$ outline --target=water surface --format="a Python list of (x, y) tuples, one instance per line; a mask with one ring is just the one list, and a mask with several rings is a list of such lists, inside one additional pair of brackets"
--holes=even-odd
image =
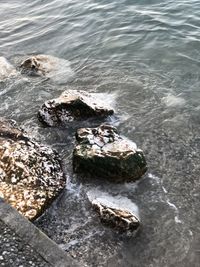
[[(72, 78), (67, 77), (59, 83), (58, 78), (47, 80), (37, 77), (20, 76), (0, 82), (0, 115), (14, 119), (39, 141), (50, 145), (59, 151), (63, 159), (68, 178), (68, 184), (66, 190), (53, 205), (36, 223), (41, 229), (84, 266), (170, 267), (199, 266), (200, 258), (200, 224), (199, 197), (200, 185), (199, 181), (200, 117), (200, 71), (200, 2), (196, 0), (180, 0), (174, 1), (120, 0), (116, 1), (92, 0), (81, 1), (73, 0), (22, 0), (8, 1), (0, 0), (0, 56), (6, 57), (15, 67), (24, 56), (34, 53), (48, 54), (69, 61), (75, 74)], [(46, 100), (57, 96), (66, 88), (73, 89), (81, 89), (91, 92), (106, 93), (106, 100), (114, 104), (119, 119), (108, 118), (108, 121), (116, 125), (122, 134), (134, 141), (145, 153), (149, 167), (148, 173), (137, 183), (121, 184), (116, 185), (94, 179), (82, 181), (71, 172), (71, 157), (74, 141), (73, 132), (84, 124), (74, 124), (64, 129), (55, 128), (45, 129), (37, 120), (36, 114), (40, 105)], [(101, 225), (91, 208), (87, 199), (87, 191), (98, 189), (117, 196), (127, 197), (138, 206), (143, 227), (136, 237), (128, 237), (120, 235)]]

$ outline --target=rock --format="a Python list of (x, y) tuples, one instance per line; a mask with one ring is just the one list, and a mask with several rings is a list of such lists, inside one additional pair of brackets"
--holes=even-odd
[(4, 119), (0, 117), (0, 138), (7, 138), (15, 140), (28, 140), (27, 136), (23, 133), (24, 132), (16, 127), (15, 126), (15, 121), (11, 120), (7, 121)]
[(70, 66), (70, 62), (64, 59), (63, 59), (48, 55), (34, 55), (36, 56), (31, 56), (25, 59), (20, 65), (21, 72), (28, 75), (35, 76), (33, 75), (43, 76), (51, 79), (59, 83), (63, 83), (65, 82), (74, 75), (74, 73)]
[(12, 123), (4, 119), (0, 119), (0, 197), (13, 206), (26, 217), (31, 220), (37, 218), (59, 193), (65, 186), (65, 179), (58, 154), (50, 148), (39, 144), (33, 141), (18, 128), (14, 127)]
[(17, 75), (17, 71), (16, 70), (6, 59), (7, 58), (1, 57), (0, 58), (0, 80), (3, 80), (7, 78), (12, 77)]
[(137, 148), (136, 144), (118, 134), (117, 129), (111, 126), (107, 125), (102, 125), (97, 128), (82, 128), (78, 130), (76, 135), (77, 143), (74, 150), (73, 155), (73, 166), (75, 171), (78, 172), (88, 173), (92, 176), (103, 177), (117, 182), (128, 181), (126, 182), (137, 180), (146, 172), (147, 168), (146, 162), (143, 154), (142, 150), (138, 149)]
[(130, 201), (130, 199), (123, 197), (120, 196), (114, 197), (106, 193), (100, 192), (102, 191), (89, 191), (87, 194), (90, 201), (93, 207), (98, 213), (102, 222), (107, 225), (113, 228), (122, 232), (127, 231), (132, 232), (138, 230), (140, 226), (140, 222), (138, 209), (136, 205)]
[(40, 121), (49, 126), (56, 126), (70, 122), (74, 120), (91, 118), (92, 117), (105, 117), (113, 114), (115, 112), (110, 108), (105, 106), (98, 98), (98, 94), (90, 94), (84, 91), (78, 90), (80, 91), (74, 90), (68, 90), (63, 92), (60, 97), (45, 102), (42, 106), (38, 113), (38, 117)]

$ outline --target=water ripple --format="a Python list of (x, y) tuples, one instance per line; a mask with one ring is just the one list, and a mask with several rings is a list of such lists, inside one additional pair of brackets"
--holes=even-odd
[[(51, 145), (59, 151), (64, 161), (73, 190), (69, 191), (69, 186), (62, 196), (37, 223), (56, 241), (62, 244), (63, 248), (77, 253), (83, 266), (92, 266), (95, 261), (100, 266), (142, 266), (147, 267), (174, 266), (178, 267), (199, 266), (199, 195), (199, 143), (200, 121), (199, 117), (200, 105), (200, 76), (199, 72), (200, 58), (199, 44), (200, 40), (200, 0), (194, 0), (148, 0), (87, 0), (83, 1), (71, 0), (22, 0), (8, 1), (2, 0), (0, 12), (0, 56), (7, 58), (16, 68), (23, 57), (32, 54), (46, 54), (61, 58), (58, 62), (57, 85), (52, 80), (45, 80), (39, 77), (26, 77), (22, 75), (0, 82), (0, 115), (15, 119), (38, 140)], [(47, 129), (42, 127), (37, 120), (37, 111), (44, 101), (57, 96), (68, 88), (103, 93), (106, 100), (111, 96), (115, 95), (117, 119), (112, 118), (112, 123), (116, 125), (123, 134), (135, 142), (144, 150), (149, 166), (149, 171), (159, 178), (158, 182), (147, 175), (136, 184), (111, 185), (106, 182), (93, 180), (83, 185), (71, 172), (71, 152), (73, 148), (75, 128), (84, 126), (77, 124), (64, 129)], [(125, 239), (101, 225), (92, 212), (85, 197), (85, 190), (101, 187), (105, 190), (128, 197), (139, 206), (144, 227), (140, 235), (135, 238)], [(72, 80), (66, 79), (67, 72), (59, 72), (67, 60), (71, 61), (71, 67), (75, 74)], [(61, 79), (65, 85), (58, 84)]]

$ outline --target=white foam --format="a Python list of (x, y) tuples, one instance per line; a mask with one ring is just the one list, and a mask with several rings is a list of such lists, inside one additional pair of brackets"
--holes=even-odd
[(17, 72), (15, 68), (8, 62), (6, 58), (2, 57), (0, 57), (0, 80), (2, 80), (12, 76), (16, 76), (17, 74)]
[(149, 178), (155, 180), (155, 181), (160, 182), (160, 178), (150, 173), (148, 175)]
[(65, 83), (74, 76), (74, 71), (72, 70), (70, 65), (71, 65), (69, 61), (61, 58), (59, 58), (49, 55), (40, 54), (29, 58), (35, 58), (39, 65), (39, 68), (38, 73), (39, 73), (44, 76), (51, 79), (54, 82), (59, 84), (63, 84)]
[(139, 217), (139, 211), (138, 206), (129, 199), (126, 197), (120, 196), (122, 195), (113, 196), (105, 192), (95, 189), (96, 190), (91, 190), (87, 192), (87, 195), (89, 199), (91, 202), (96, 201), (102, 204), (111, 208), (126, 210), (134, 214)]
[(170, 107), (183, 106), (186, 102), (184, 98), (170, 94), (166, 95), (168, 96), (162, 98), (162, 102), (168, 107)]
[(174, 214), (174, 219), (176, 223), (182, 223), (182, 222), (179, 218), (179, 211), (177, 207), (176, 207), (174, 203), (170, 202), (168, 195), (168, 191), (166, 189), (162, 184), (160, 178), (156, 176), (153, 174), (149, 173), (148, 176), (149, 178), (154, 180), (159, 184), (160, 184), (164, 194), (164, 202), (166, 202), (168, 206), (174, 210), (175, 216)]
[(116, 107), (116, 101), (117, 95), (114, 93), (100, 93), (98, 92), (94, 94), (92, 93), (91, 92), (91, 96), (94, 97), (94, 103), (96, 98), (98, 99), (98, 104), (105, 108), (111, 109)]
[(182, 222), (179, 218), (179, 211), (177, 207), (176, 207), (174, 203), (170, 202), (168, 197), (167, 195), (167, 191), (164, 187), (163, 185), (162, 188), (166, 196), (166, 202), (169, 206), (170, 207), (174, 210), (175, 214), (174, 219), (176, 223), (182, 223)]
[[(74, 76), (74, 73), (72, 69), (71, 70), (71, 65), (69, 61), (64, 59), (58, 58), (52, 56), (48, 56), (49, 58), (50, 64), (54, 65), (53, 66), (51, 70), (46, 74), (46, 78), (47, 77), (51, 79), (55, 82), (59, 84), (62, 84), (66, 82)], [(48, 68), (48, 64), (46, 67)]]

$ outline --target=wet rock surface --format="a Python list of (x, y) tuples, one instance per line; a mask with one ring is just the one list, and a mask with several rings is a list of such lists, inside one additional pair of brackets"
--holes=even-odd
[(65, 83), (69, 78), (73, 77), (74, 73), (70, 66), (70, 64), (67, 60), (48, 55), (38, 54), (40, 55), (35, 55), (28, 57), (22, 61), (19, 67), (21, 71), (22, 74), (24, 74), (32, 76), (43, 76), (47, 78), (49, 78), (56, 82), (61, 83)]
[(44, 145), (40, 145), (32, 140), (19, 129), (13, 126), (13, 123), (3, 119), (0, 119), (0, 197), (13, 206), (26, 217), (32, 220), (39, 216), (48, 205), (58, 194), (65, 186), (65, 179), (58, 154), (50, 148)]
[(75, 172), (85, 172), (90, 174), (94, 176), (106, 178), (116, 182), (129, 181), (133, 181), (138, 179), (146, 172), (147, 168), (146, 162), (143, 154), (142, 150), (137, 148), (136, 144), (125, 138), (119, 135), (116, 128), (109, 125), (102, 125), (97, 128), (82, 128), (78, 130), (76, 135), (77, 143), (74, 150), (73, 155), (73, 164)]
[(60, 125), (76, 120), (81, 119), (85, 119), (95, 117), (97, 118), (106, 117), (114, 113), (113, 109), (109, 107), (106, 107), (104, 103), (98, 99), (98, 94), (92, 93), (90, 94), (84, 91), (80, 90), (67, 90), (60, 95), (60, 97), (47, 101), (44, 103), (38, 113), (38, 117), (41, 122), (48, 126), (56, 126)]
[(103, 193), (97, 191), (97, 192), (93, 191), (95, 192), (88, 192), (88, 198), (90, 201), (93, 207), (98, 213), (102, 222), (103, 223), (121, 232), (125, 232), (126, 231), (130, 232), (134, 232), (139, 229), (140, 223), (137, 206), (128, 199), (124, 197), (119, 197), (121, 198), (116, 197)]
[(3, 138), (10, 138), (15, 140), (20, 139), (25, 139), (25, 136), (21, 130), (16, 127), (15, 126), (15, 122), (11, 120), (7, 121), (5, 119), (1, 118), (0, 119), (0, 137)]
[(6, 58), (2, 57), (0, 57), (0, 80), (3, 80), (9, 77), (12, 77), (17, 75), (17, 72), (15, 68), (8, 62)]

